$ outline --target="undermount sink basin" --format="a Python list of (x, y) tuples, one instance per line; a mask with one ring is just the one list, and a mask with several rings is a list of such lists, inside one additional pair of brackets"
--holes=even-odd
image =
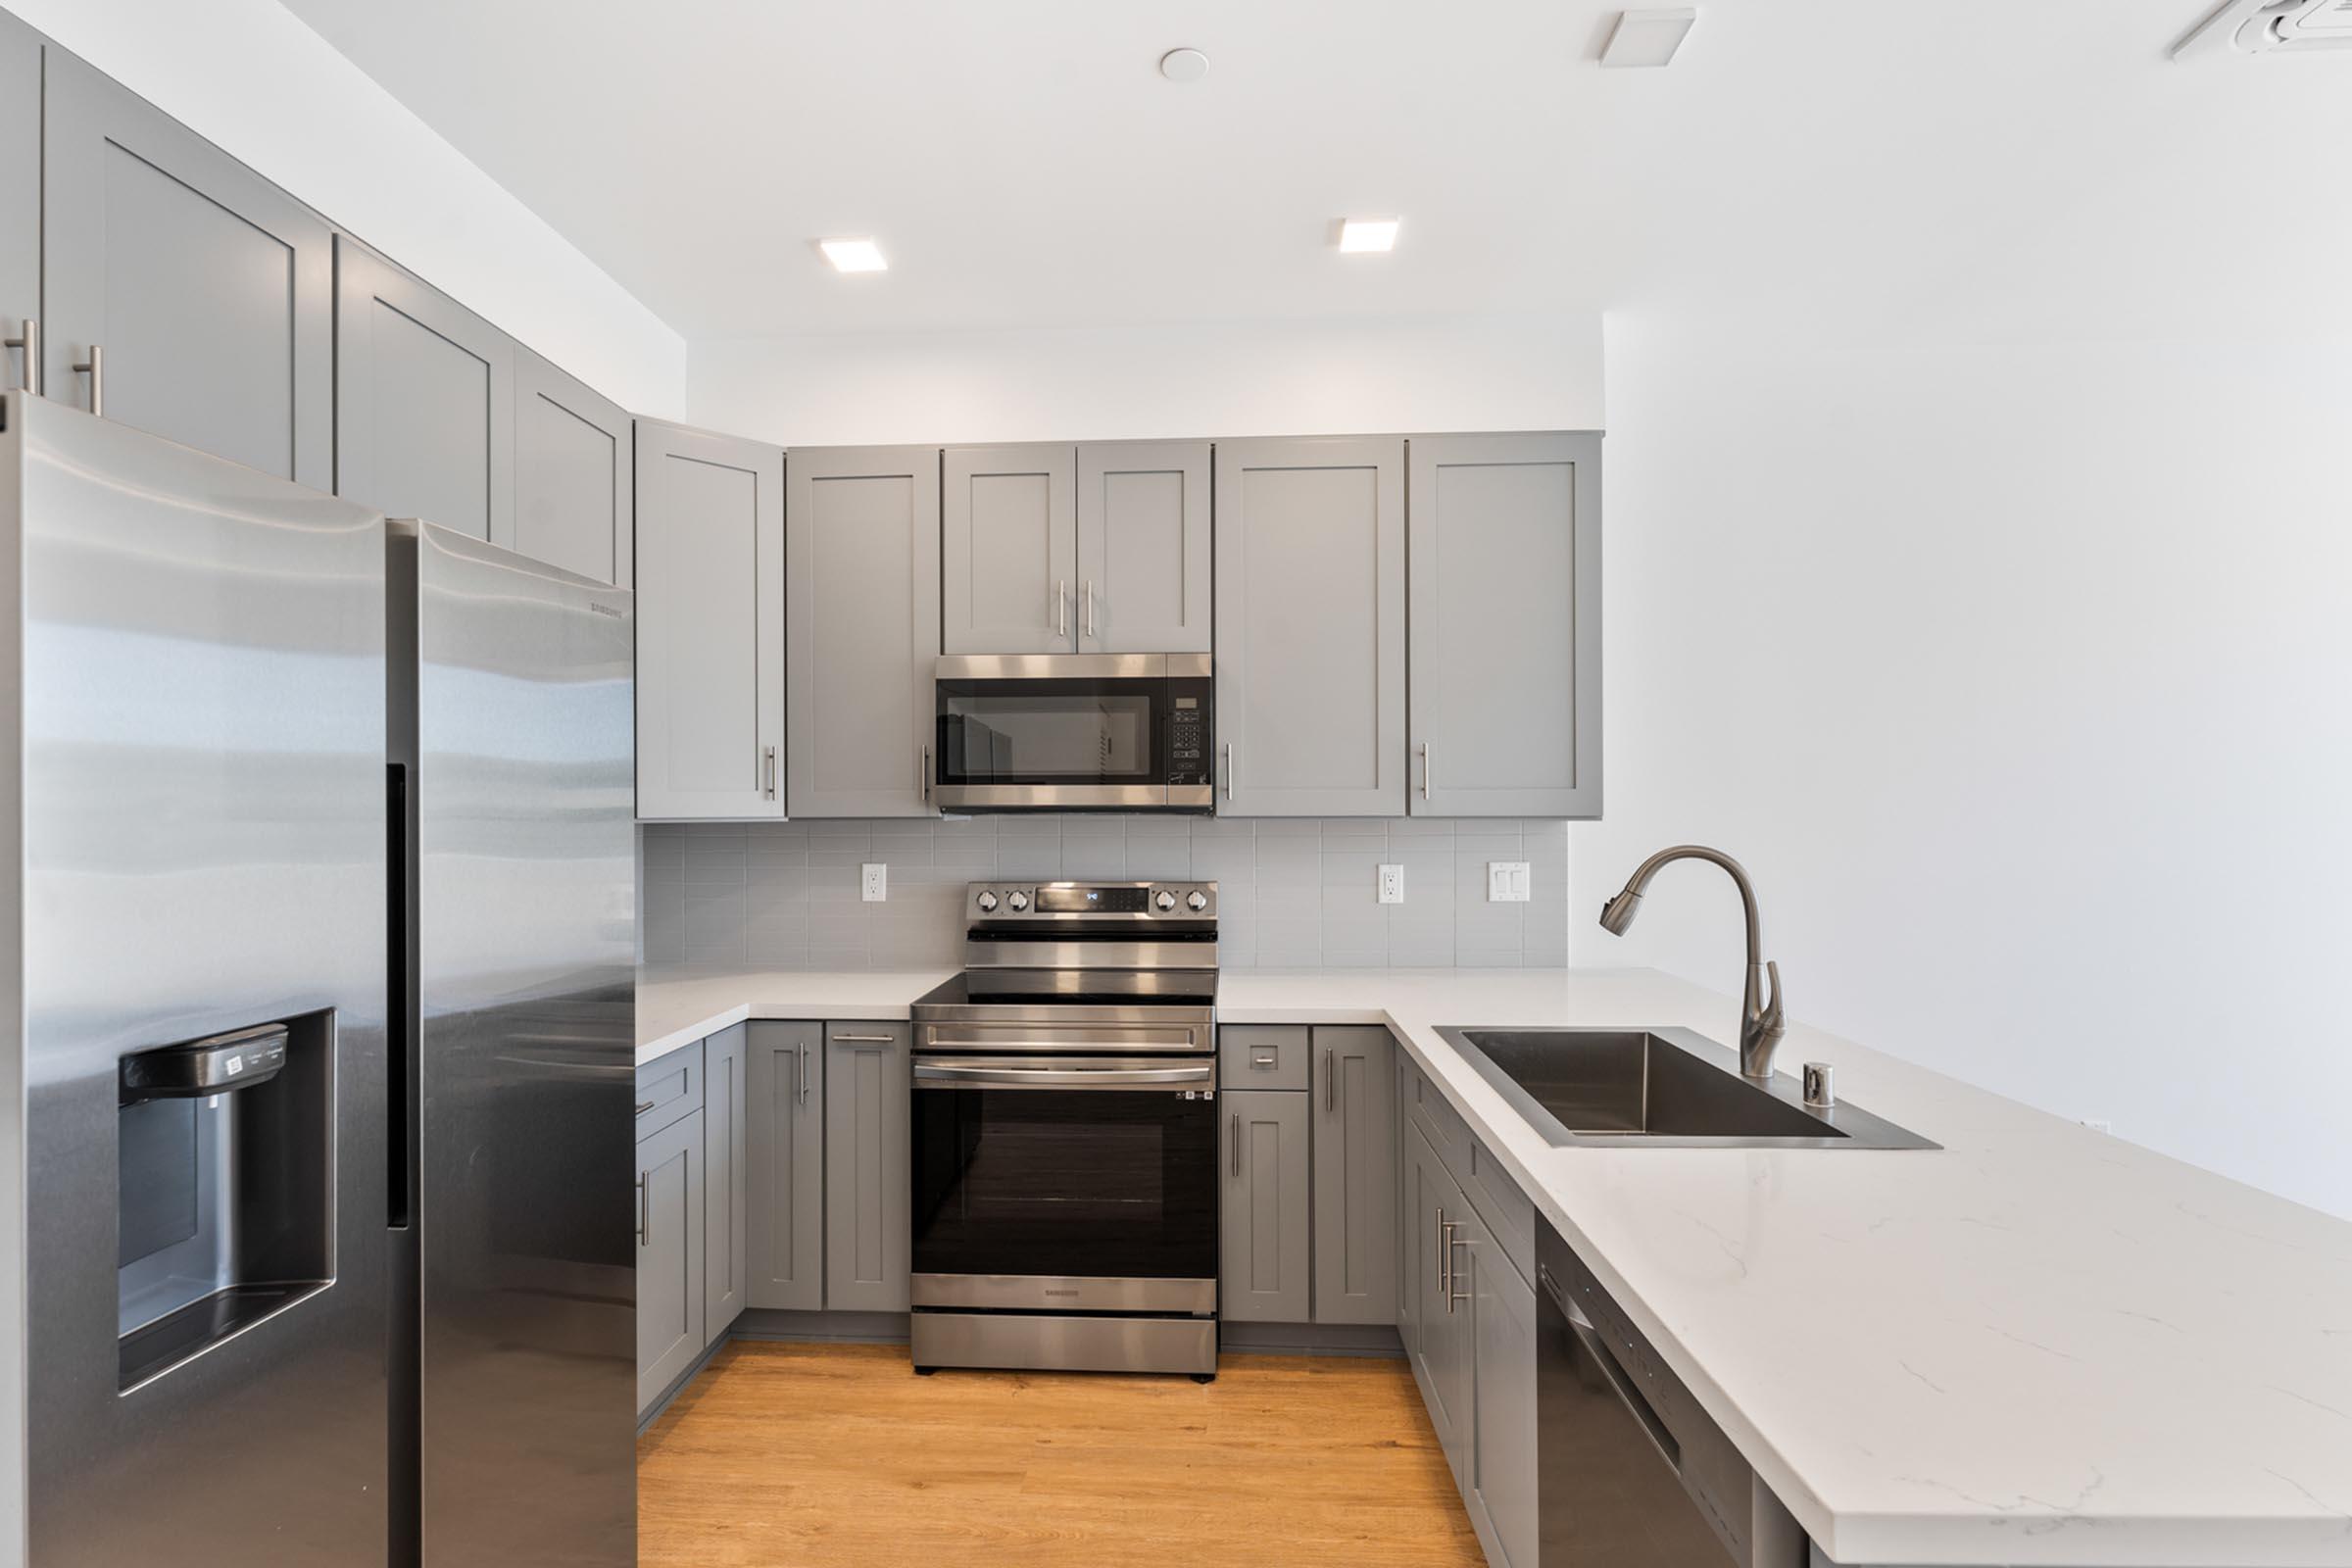
[(1493, 1029), (1444, 1027), (1438, 1031), (1554, 1146), (1932, 1150), (1937, 1146), (1845, 1102), (1824, 1110), (1807, 1105), (1794, 1079), (1779, 1074), (1764, 1082), (1740, 1076), (1735, 1053), (1689, 1030)]

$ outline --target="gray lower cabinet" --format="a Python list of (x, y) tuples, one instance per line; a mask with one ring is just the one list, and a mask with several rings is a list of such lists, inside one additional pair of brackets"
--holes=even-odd
[(637, 653), (636, 684), (637, 810), (644, 819), (782, 817), (785, 662), (784, 457), (779, 448), (644, 418), (635, 425)]
[(1220, 1314), (1225, 1321), (1300, 1323), (1310, 1320), (1312, 1268), (1308, 1096), (1293, 1091), (1227, 1090), (1219, 1097), (1225, 1122), (1220, 1238)]
[(1215, 451), (1214, 554), (1219, 814), (1246, 816), (1402, 815), (1406, 808), (1404, 442), (1387, 436), (1221, 441)]
[(514, 351), (513, 548), (520, 554), (621, 588), (632, 586), (633, 433), (629, 415), (528, 348), (517, 345)]
[(14, 17), (0, 11), (0, 338), (9, 345), (0, 355), (0, 389), (37, 388), (40, 371), (30, 359), (37, 350), (40, 312), (42, 38)]
[(703, 1107), (706, 1186), (705, 1220), (706, 1232), (705, 1345), (716, 1341), (748, 1304), (748, 1147), (747, 1024), (736, 1024), (704, 1041)]
[(638, 1142), (637, 1153), (638, 1243), (637, 1257), (638, 1405), (641, 1412), (694, 1363), (707, 1346), (705, 1250), (704, 1114), (697, 1109)]
[(910, 1309), (910, 1202), (911, 1026), (906, 1023), (834, 1023), (825, 1027), (825, 1305), (828, 1309), (900, 1312)]
[(944, 651), (949, 654), (1068, 653), (1076, 647), (1077, 527), (1075, 516), (1076, 448), (1062, 444), (947, 448), (942, 454), (942, 622)]
[(1469, 1206), (1417, 1124), (1408, 1123), (1404, 1131), (1404, 1222), (1400, 1227), (1400, 1287), (1411, 1294), (1414, 1325), (1407, 1343), (1408, 1359), (1434, 1429), (1458, 1485), (1466, 1486), (1465, 1446), (1472, 1427), (1472, 1372), (1467, 1319), (1461, 1317), (1451, 1281), (1452, 1242)]
[(512, 546), (514, 344), (501, 331), (427, 284), (343, 234), (336, 237), (336, 493), (396, 516), (422, 518), (504, 547)]
[(1314, 1271), (1313, 1320), (1318, 1323), (1387, 1325), (1396, 1319), (1396, 1081), (1394, 1039), (1384, 1027), (1317, 1026), (1311, 1034)]
[(816, 1311), (824, 1306), (825, 1223), (824, 1093), (822, 1080), (827, 1058), (821, 1024), (755, 1021), (747, 1025), (748, 1304), (752, 1307)]
[(1493, 1568), (1536, 1568), (1538, 1536), (1536, 1363), (1537, 1334), (1535, 1292), (1471, 1209), (1457, 1235), (1458, 1310), (1469, 1320), (1473, 1433), (1468, 1446), (1469, 1474), (1463, 1490)]
[(1598, 816), (1600, 812), (1600, 435), (1588, 433), (1418, 436), (1409, 441), (1410, 746), (1418, 776), (1408, 799), (1411, 812), (1441, 816)]
[(787, 454), (786, 536), (789, 654), (789, 808), (798, 817), (931, 816), (933, 681), (941, 644), (941, 534), (939, 448), (791, 449)]
[(1155, 441), (1083, 444), (1077, 450), (1078, 475), (1075, 617), (1076, 645), (1081, 653), (1209, 653), (1212, 645), (1211, 448), (1207, 442)]
[[(319, 489), (334, 484), (333, 237), (325, 221), (243, 165), (61, 48), (45, 50), (45, 95), (41, 219), (44, 389), (53, 398), (88, 410), (102, 401), (105, 416)], [(22, 98), (0, 94), (0, 116), (15, 114)], [(1, 160), (28, 145), (12, 139)], [(0, 303), (24, 316), (33, 308)]]

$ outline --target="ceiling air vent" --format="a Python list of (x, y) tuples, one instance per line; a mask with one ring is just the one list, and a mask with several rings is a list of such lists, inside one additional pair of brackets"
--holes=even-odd
[(2325, 49), (2352, 49), (2352, 0), (2227, 0), (2173, 50), (2176, 60), (2230, 53), (2309, 52)]

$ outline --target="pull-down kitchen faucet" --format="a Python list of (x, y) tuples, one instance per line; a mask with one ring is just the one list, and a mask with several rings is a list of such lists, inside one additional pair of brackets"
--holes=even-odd
[[(1661, 867), (1680, 858), (1699, 858), (1719, 865), (1735, 880), (1742, 902), (1745, 924), (1746, 965), (1739, 1048), (1742, 1075), (1769, 1080), (1775, 1052), (1787, 1029), (1777, 963), (1761, 961), (1758, 914), (1751, 883), (1740, 863), (1720, 851), (1692, 844), (1667, 848), (1649, 857), (1637, 868), (1621, 892), (1605, 904), (1598, 922), (1613, 935), (1622, 935), (1633, 921), (1647, 884)], [(1766, 973), (1771, 977), (1769, 1002), (1764, 997)]]

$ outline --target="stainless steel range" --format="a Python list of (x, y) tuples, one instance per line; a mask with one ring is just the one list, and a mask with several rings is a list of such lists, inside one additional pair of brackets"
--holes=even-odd
[(913, 1004), (911, 1355), (918, 1372), (953, 1366), (1188, 1373), (1203, 1381), (1215, 1374), (1218, 1196), (1214, 1009), (1217, 955), (1214, 882), (976, 882), (967, 889), (966, 971)]

